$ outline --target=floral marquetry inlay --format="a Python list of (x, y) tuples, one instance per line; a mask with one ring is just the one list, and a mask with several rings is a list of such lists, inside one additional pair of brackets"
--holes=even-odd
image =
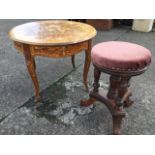
[(81, 42), (89, 40), (93, 38), (96, 34), (96, 30), (91, 26), (90, 25), (78, 22), (69, 21), (61, 20), (50, 20), (48, 21), (41, 21), (28, 23), (21, 25), (17, 26), (11, 30), (9, 34), (11, 39), (15, 41), (27, 44), (36, 45), (61, 45), (72, 44)]

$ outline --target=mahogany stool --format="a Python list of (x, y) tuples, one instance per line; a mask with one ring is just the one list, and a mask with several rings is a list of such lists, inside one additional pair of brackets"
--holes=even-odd
[[(94, 67), (94, 77), (93, 90), (89, 93), (90, 97), (88, 100), (82, 101), (81, 100), (81, 105), (84, 106), (88, 106), (92, 104), (96, 101), (99, 101), (105, 104), (111, 113), (113, 121), (113, 134), (121, 134), (121, 128), (122, 120), (125, 116), (126, 114), (124, 108), (127, 107), (131, 106), (133, 102), (130, 97), (131, 97), (132, 93), (128, 89), (130, 85), (129, 82), (132, 76), (136, 76), (141, 74), (144, 73), (151, 62), (151, 54), (149, 50), (139, 45), (131, 43), (118, 41), (112, 41), (108, 42), (100, 43), (93, 47), (91, 57), (92, 55), (92, 60)], [(101, 71), (110, 75), (110, 83), (109, 87), (108, 92), (104, 93), (104, 91), (98, 88), (100, 87), (99, 82)]]

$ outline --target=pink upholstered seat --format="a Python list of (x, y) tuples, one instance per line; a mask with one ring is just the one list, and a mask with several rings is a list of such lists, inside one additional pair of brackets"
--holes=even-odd
[(131, 43), (118, 41), (108, 41), (110, 42), (105, 42), (97, 44), (97, 45), (92, 48), (92, 60), (94, 64), (100, 67), (102, 67), (110, 69), (125, 70), (137, 70), (145, 68), (146, 66), (150, 64), (151, 60), (151, 54), (149, 50), (139, 45)]

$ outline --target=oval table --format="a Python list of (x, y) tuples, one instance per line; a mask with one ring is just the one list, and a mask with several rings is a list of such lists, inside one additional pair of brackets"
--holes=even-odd
[(88, 88), (87, 77), (91, 61), (91, 46), (92, 38), (94, 38), (96, 34), (96, 30), (91, 26), (83, 23), (63, 20), (50, 20), (46, 21), (40, 21), (28, 23), (17, 26), (12, 29), (9, 33), (10, 38), (14, 41), (14, 45), (18, 50), (24, 54), (26, 65), (34, 85), (35, 91), (35, 99), (37, 102), (40, 98), (39, 89), (39, 83), (37, 78), (36, 71), (35, 56), (42, 56), (56, 58), (71, 56), (72, 63), (73, 67), (75, 67), (75, 63), (74, 62), (75, 58), (75, 54), (76, 54), (82, 51), (85, 51), (85, 60), (83, 76), (83, 80), (86, 90), (88, 90)]

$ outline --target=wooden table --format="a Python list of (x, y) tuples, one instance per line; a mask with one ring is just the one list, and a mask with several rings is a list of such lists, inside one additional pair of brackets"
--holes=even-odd
[(72, 60), (72, 64), (74, 68), (75, 66), (74, 59), (75, 59), (74, 55), (82, 51), (85, 51), (85, 60), (83, 76), (83, 80), (86, 90), (88, 90), (88, 88), (87, 77), (91, 61), (91, 46), (92, 38), (96, 36), (96, 31), (92, 26), (78, 22), (69, 21), (61, 20), (51, 20), (47, 21), (41, 21), (28, 23), (21, 25), (18, 26), (12, 29), (9, 33), (10, 38), (14, 41), (14, 45), (18, 50), (24, 54), (25, 58), (26, 65), (34, 85), (35, 91), (35, 98), (37, 102), (40, 98), (39, 91), (40, 93), (39, 87), (39, 83), (37, 78), (36, 71), (35, 56), (42, 56), (56, 58), (71, 56)]

